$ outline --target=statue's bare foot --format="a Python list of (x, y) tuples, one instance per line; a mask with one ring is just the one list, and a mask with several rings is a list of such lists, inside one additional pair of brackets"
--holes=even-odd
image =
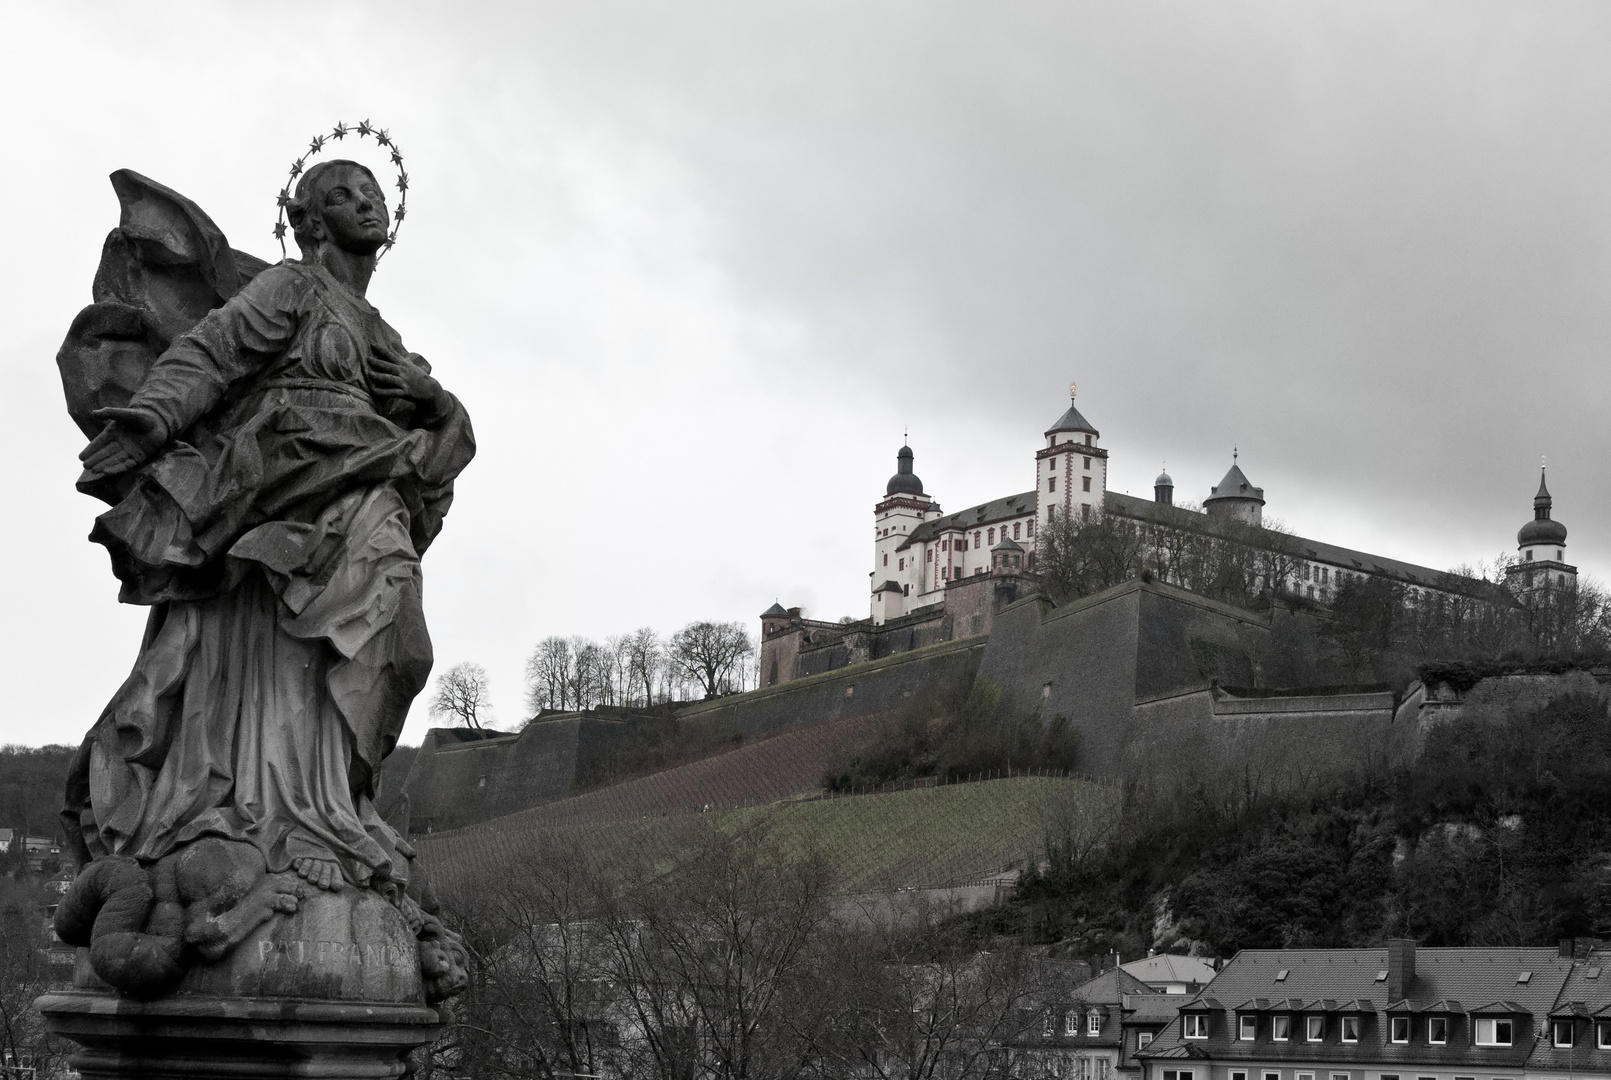
[(335, 861), (308, 857), (295, 859), (294, 867), (298, 876), (320, 889), (327, 891), (335, 891), (340, 890), (343, 879), (339, 864)]

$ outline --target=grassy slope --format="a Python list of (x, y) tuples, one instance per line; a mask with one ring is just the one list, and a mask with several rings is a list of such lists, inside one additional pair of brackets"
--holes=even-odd
[(449, 894), (497, 876), (499, 866), (540, 861), (546, 843), (576, 844), (614, 858), (660, 860), (671, 857), (693, 829), (772, 828), (782, 843), (801, 850), (814, 843), (840, 872), (840, 890), (854, 892), (953, 885), (976, 881), (1038, 854), (1048, 830), (1071, 829), (1086, 836), (1111, 821), (1118, 797), (1116, 790), (1081, 780), (1030, 777), (829, 799), (789, 802), (706, 813), (665, 814), (629, 820), (568, 818), (526, 822), (521, 829), (498, 828), (507, 818), (452, 833), (415, 838), (442, 891)]

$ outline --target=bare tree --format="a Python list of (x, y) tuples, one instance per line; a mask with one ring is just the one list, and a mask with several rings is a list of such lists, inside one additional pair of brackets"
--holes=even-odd
[(469, 728), (482, 729), (481, 721), (491, 710), (489, 677), (479, 664), (464, 662), (456, 665), (438, 676), (429, 710), (432, 716), (451, 716)]
[(645, 707), (653, 706), (654, 700), (654, 683), (663, 666), (663, 657), (659, 636), (651, 627), (641, 627), (630, 635), (627, 641), (629, 680), (634, 687), (641, 685), (643, 692), (643, 703)]
[(702, 687), (707, 697), (713, 697), (730, 688), (735, 665), (754, 650), (746, 629), (739, 623), (699, 621), (690, 624), (672, 636), (668, 650), (668, 658), (673, 666)]
[(534, 715), (544, 708), (568, 709), (570, 699), (572, 656), (571, 638), (551, 636), (541, 641), (526, 662), (527, 703), (529, 711)]

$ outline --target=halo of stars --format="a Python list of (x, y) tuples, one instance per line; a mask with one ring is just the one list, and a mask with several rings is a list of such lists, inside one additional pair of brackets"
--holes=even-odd
[(328, 143), (342, 140), (349, 135), (372, 139), (380, 146), (389, 151), (391, 161), (397, 171), (396, 186), (401, 193), (399, 202), (393, 214), (393, 226), (376, 257), (377, 261), (394, 246), (399, 229), (406, 216), (406, 204), (409, 182), (400, 148), (387, 131), (372, 124), (367, 119), (351, 127), (342, 122), (338, 122), (327, 136), (323, 134), (314, 136), (305, 152), (292, 163), (287, 184), (278, 193), (278, 217), (273, 232), (281, 247), (282, 258), (286, 257), (285, 237), (288, 230), (286, 211), (292, 198), (292, 187), (306, 170), (308, 160), (320, 154)]

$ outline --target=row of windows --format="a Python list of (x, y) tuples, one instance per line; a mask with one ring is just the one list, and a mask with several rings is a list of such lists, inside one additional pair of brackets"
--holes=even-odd
[[(1093, 1036), (1101, 1034), (1104, 1016), (1102, 1012), (1093, 1010), (1085, 1014), (1085, 1033)], [(1077, 1010), (1070, 1010), (1063, 1015), (1063, 1034), (1072, 1036), (1079, 1033), (1081, 1013)], [(1043, 1015), (1042, 1034), (1048, 1036), (1053, 1034), (1055, 1014), (1049, 1010)]]
[[(1277, 1042), (1291, 1041), (1293, 1037), (1293, 1016), (1271, 1015), (1267, 1025), (1261, 1025), (1259, 1014), (1238, 1014), (1237, 1034), (1238, 1041), (1257, 1041), (1261, 1027), (1267, 1026), (1270, 1040)], [(1511, 1046), (1514, 1041), (1514, 1020), (1507, 1018), (1476, 1018), (1473, 1027), (1473, 1042), (1479, 1046)], [(1422, 1033), (1428, 1045), (1445, 1045), (1449, 1042), (1450, 1018), (1445, 1016), (1426, 1017)], [(1182, 1016), (1182, 1036), (1188, 1039), (1207, 1039), (1209, 1035), (1209, 1014), (1191, 1013)], [(1327, 1038), (1329, 1026), (1325, 1015), (1307, 1015), (1302, 1018), (1305, 1042), (1322, 1042)], [(1339, 1018), (1335, 1031), (1343, 1043), (1354, 1043), (1360, 1040), (1362, 1017), (1344, 1014)], [(1392, 1015), (1389, 1019), (1390, 1042), (1407, 1045), (1412, 1038), (1413, 1017)], [(1611, 1024), (1600, 1024), (1599, 1036), (1603, 1048), (1611, 1035)], [(1572, 1035), (1570, 1022), (1558, 1022), (1561, 1036), (1570, 1039)], [(1556, 1044), (1570, 1046), (1571, 1042)]]

